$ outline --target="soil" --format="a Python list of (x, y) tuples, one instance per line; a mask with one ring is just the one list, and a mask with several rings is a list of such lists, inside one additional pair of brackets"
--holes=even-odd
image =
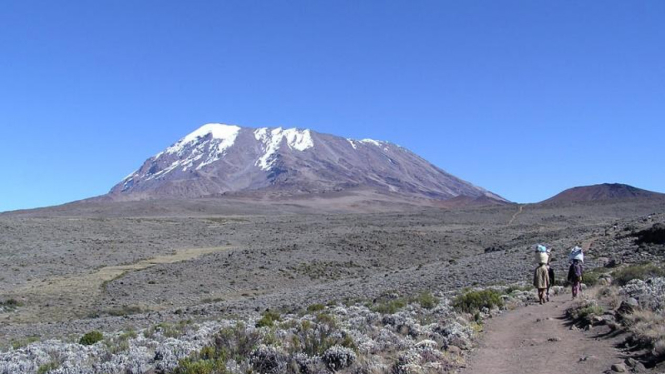
[(536, 304), (510, 311), (488, 321), (485, 326), (485, 333), (478, 349), (472, 356), (467, 367), (461, 374), (509, 374), (530, 373), (549, 374), (572, 373), (601, 373), (609, 369), (613, 363), (622, 363), (626, 357), (615, 346), (624, 337), (608, 335), (608, 327), (597, 327), (587, 331), (581, 331), (576, 328), (571, 329), (571, 324), (565, 317), (565, 311), (571, 304), (569, 294), (553, 297), (550, 302), (543, 305)]
[(197, 214), (183, 210), (181, 201), (156, 204), (150, 212), (169, 216), (134, 216), (143, 205), (114, 205), (114, 211), (81, 209), (75, 204), (53, 216), (33, 216), (44, 212), (24, 212), (0, 215), (0, 300), (14, 299), (21, 305), (13, 311), (0, 313), (0, 340), (8, 341), (34, 335), (45, 338), (84, 333), (94, 329), (110, 332), (130, 326), (139, 328), (166, 321), (216, 318), (222, 315), (242, 315), (270, 308), (295, 310), (309, 304), (348, 299), (371, 299), (393, 290), (407, 294), (425, 291), (455, 292), (466, 287), (530, 281), (534, 265), (531, 247), (536, 243), (545, 243), (554, 248), (554, 269), (560, 276), (566, 273), (565, 251), (575, 245), (589, 246), (584, 257), (588, 268), (611, 263), (653, 261), (664, 256), (663, 245), (635, 243), (632, 233), (665, 221), (664, 202), (643, 201), (549, 205), (502, 206), (453, 210), (429, 209), (413, 212), (391, 212), (352, 214), (286, 214), (275, 214), (269, 209), (257, 216), (258, 206), (244, 207), (235, 204), (222, 215), (215, 203), (196, 205)]

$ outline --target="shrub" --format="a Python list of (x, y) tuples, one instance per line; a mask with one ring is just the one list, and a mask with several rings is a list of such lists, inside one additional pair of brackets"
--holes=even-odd
[(637, 279), (644, 280), (648, 278), (659, 277), (665, 276), (665, 270), (655, 264), (647, 263), (648, 264), (632, 265), (617, 270), (612, 273), (613, 277), (613, 283), (622, 286), (626, 285), (630, 280)]
[(180, 360), (177, 367), (173, 371), (174, 374), (223, 374), (227, 372), (224, 361), (218, 360), (198, 360), (194, 358), (185, 358), (187, 359)]
[(322, 360), (326, 365), (329, 370), (333, 372), (343, 369), (350, 366), (356, 359), (356, 355), (354, 351), (348, 348), (336, 345), (329, 348), (325, 351), (321, 357)]
[(487, 290), (474, 291), (470, 291), (456, 297), (453, 302), (453, 307), (460, 312), (473, 313), (485, 307), (490, 309), (494, 307), (499, 307), (503, 306), (503, 303), (500, 292), (492, 289), (485, 289)]
[(79, 344), (84, 345), (92, 345), (102, 340), (103, 340), (103, 335), (101, 332), (97, 331), (91, 331), (82, 336), (80, 340), (79, 339)]
[(263, 314), (261, 319), (256, 322), (256, 327), (272, 327), (274, 324), (274, 322), (279, 321), (281, 316), (278, 312), (270, 311), (271, 310), (266, 310)]
[(584, 272), (583, 277), (582, 283), (586, 284), (588, 286), (593, 286), (597, 285), (599, 280), (601, 276), (602, 275), (606, 273), (606, 269), (600, 268), (594, 268), (594, 269)]
[(535, 288), (531, 285), (520, 286), (516, 285), (512, 285), (507, 287), (504, 291), (505, 294), (510, 295), (514, 293), (516, 291), (520, 291), (524, 292), (533, 290)]
[(325, 309), (325, 306), (322, 304), (312, 304), (307, 307), (307, 311), (311, 313), (312, 312), (317, 312)]
[(138, 306), (130, 306), (124, 305), (124, 306), (107, 310), (106, 313), (110, 316), (125, 316), (135, 314), (140, 314), (143, 310)]
[(419, 303), (421, 307), (422, 307), (426, 309), (432, 309), (438, 304), (439, 300), (429, 292), (424, 292), (420, 294), (415, 298), (415, 301)]
[(45, 374), (53, 370), (54, 370), (58, 369), (60, 365), (57, 362), (53, 361), (46, 364), (40, 365), (37, 371), (37, 374)]
[(390, 300), (385, 300), (371, 306), (370, 309), (375, 312), (383, 314), (394, 314), (399, 310), (406, 306), (406, 301), (401, 298)]

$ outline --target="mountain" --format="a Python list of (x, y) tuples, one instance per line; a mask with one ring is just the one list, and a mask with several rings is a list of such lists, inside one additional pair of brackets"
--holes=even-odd
[(112, 188), (106, 197), (116, 200), (133, 200), (163, 198), (175, 199), (208, 197), (221, 195), (239, 195), (286, 196), (320, 194), (343, 191), (364, 190), (410, 198), (442, 200), (463, 197), (476, 201), (508, 202), (502, 197), (460, 179), (440, 169), (408, 150), (392, 143), (368, 139), (356, 140), (320, 133), (306, 129), (261, 128), (255, 129), (222, 124), (206, 124), (144, 162), (141, 167)]
[(616, 183), (614, 184), (605, 183), (596, 185), (575, 187), (566, 190), (548, 199), (541, 202), (546, 204), (553, 203), (585, 202), (607, 200), (615, 200), (635, 198), (665, 198), (665, 194), (659, 193), (637, 188), (629, 185)]

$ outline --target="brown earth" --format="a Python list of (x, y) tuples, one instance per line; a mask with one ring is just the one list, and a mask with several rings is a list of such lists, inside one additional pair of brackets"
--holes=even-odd
[(565, 311), (571, 304), (569, 294), (553, 297), (551, 302), (541, 305), (536, 304), (510, 311), (488, 321), (485, 328), (485, 334), (477, 351), (473, 354), (467, 367), (461, 374), (504, 374), (535, 373), (544, 374), (577, 373), (601, 373), (609, 369), (613, 363), (621, 363), (626, 357), (615, 346), (623, 337), (603, 337), (608, 331), (606, 327), (598, 327), (585, 332), (575, 328), (571, 330), (570, 323), (565, 316)]

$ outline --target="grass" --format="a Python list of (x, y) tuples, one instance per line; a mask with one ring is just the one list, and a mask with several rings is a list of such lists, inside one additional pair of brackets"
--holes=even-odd
[(59, 363), (54, 361), (49, 362), (38, 367), (37, 374), (45, 374), (50, 372), (59, 368)]
[(156, 332), (161, 332), (164, 337), (168, 337), (175, 338), (182, 336), (191, 325), (192, 325), (193, 321), (191, 320), (183, 320), (176, 323), (168, 323), (166, 322), (160, 323), (147, 329), (143, 333), (144, 337), (149, 338), (154, 337)]
[(665, 317), (661, 314), (648, 310), (636, 310), (633, 314), (627, 315), (625, 321), (628, 331), (632, 333), (632, 337), (633, 343), (637, 344), (642, 347), (649, 349), (655, 358), (660, 361), (665, 359)]
[(612, 273), (613, 279), (613, 283), (620, 286), (625, 286), (630, 280), (637, 279), (644, 280), (648, 278), (665, 276), (665, 270), (661, 267), (655, 264), (649, 263), (645, 263), (647, 264), (632, 265), (617, 270)]
[(604, 268), (600, 267), (593, 269), (589, 271), (584, 272), (583, 277), (582, 283), (586, 284), (588, 286), (593, 286), (597, 285), (600, 278), (600, 277), (608, 272), (608, 270)]
[(138, 306), (130, 306), (124, 305), (124, 306), (117, 308), (113, 308), (106, 311), (106, 313), (110, 316), (125, 316), (135, 314), (139, 314), (143, 312), (142, 308)]
[(23, 306), (23, 304), (15, 299), (11, 298), (4, 301), (0, 302), (0, 307), (7, 311), (13, 311), (17, 308)]
[(102, 340), (103, 340), (103, 335), (101, 332), (97, 331), (91, 331), (82, 336), (80, 340), (79, 339), (79, 344), (84, 345), (92, 345)]
[(408, 304), (404, 298), (396, 298), (398, 299), (384, 300), (380, 301), (376, 304), (370, 305), (370, 310), (383, 314), (393, 314), (406, 306)]
[(262, 318), (257, 321), (256, 323), (256, 327), (270, 327), (274, 326), (274, 323), (280, 321), (281, 317), (279, 313), (274, 311), (267, 310), (262, 314)]
[(28, 345), (32, 343), (36, 342), (40, 340), (40, 336), (30, 336), (23, 339), (12, 342), (12, 347), (14, 350), (19, 349)]
[(321, 304), (312, 304), (307, 307), (307, 311), (311, 313), (321, 311), (325, 309), (325, 305)]
[(416, 302), (423, 308), (428, 309), (432, 309), (438, 304), (439, 300), (439, 299), (434, 296), (429, 292), (423, 292), (418, 295), (418, 296), (411, 300)]
[(517, 291), (520, 291), (525, 292), (534, 290), (534, 287), (531, 285), (520, 286), (516, 285), (510, 285), (504, 290), (504, 294), (511, 295)]
[(474, 313), (486, 307), (490, 309), (503, 306), (502, 293), (496, 290), (490, 289), (475, 291), (469, 291), (457, 296), (453, 301), (453, 307), (458, 311), (468, 313)]

